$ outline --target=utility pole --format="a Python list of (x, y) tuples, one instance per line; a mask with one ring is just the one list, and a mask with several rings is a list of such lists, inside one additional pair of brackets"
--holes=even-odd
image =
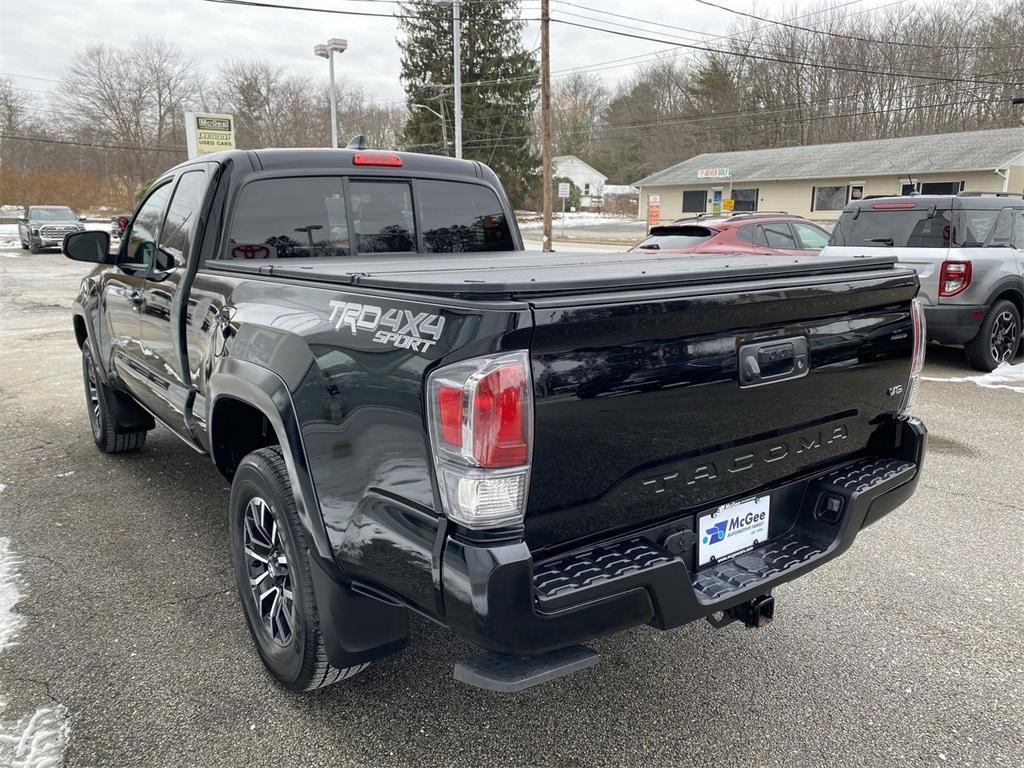
[(551, 165), (552, 157), (550, 115), (550, 53), (549, 30), (549, 0), (541, 0), (541, 133), (542, 155), (543, 209), (542, 215), (543, 225), (542, 251), (551, 252), (552, 228), (552, 170)]
[(453, 0), (452, 4), (453, 12), (453, 58), (454, 80), (454, 106), (455, 138), (455, 157), (459, 159), (463, 158), (462, 143), (462, 123), (461, 64), (461, 0)]

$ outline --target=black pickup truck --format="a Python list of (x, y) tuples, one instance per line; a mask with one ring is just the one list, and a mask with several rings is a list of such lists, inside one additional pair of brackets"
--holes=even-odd
[(74, 304), (74, 332), (81, 349), (89, 416), (96, 444), (107, 453), (139, 449), (157, 421), (213, 461), (230, 482), (230, 548), (244, 615), (263, 661), (283, 686), (304, 691), (335, 682), (404, 647), (410, 610), (439, 623), (482, 650), (455, 664), (457, 679), (496, 690), (516, 690), (597, 662), (586, 640), (642, 623), (666, 630), (700, 619), (758, 627), (773, 617), (772, 589), (842, 554), (861, 531), (911, 497), (922, 469), (927, 431), (910, 413), (922, 363), (924, 335), (916, 274), (886, 258), (527, 253), (498, 178), (480, 163), (401, 152), (279, 149), (215, 154), (175, 167), (158, 179), (135, 213), (115, 254), (104, 231), (70, 234), (63, 244), (67, 257), (95, 264)]

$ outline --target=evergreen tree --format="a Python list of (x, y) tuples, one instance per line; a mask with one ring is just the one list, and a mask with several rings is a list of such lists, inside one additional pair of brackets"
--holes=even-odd
[[(532, 138), (532, 117), (538, 97), (539, 68), (536, 59), (523, 46), (519, 4), (514, 0), (463, 3), (461, 49), (462, 64), (463, 158), (479, 160), (491, 167), (500, 178), (514, 205), (522, 205), (536, 184), (540, 162)], [(451, 4), (419, 1), (402, 5), (401, 76), (411, 114), (404, 131), (405, 146), (412, 151), (454, 155), (454, 118), (452, 10)], [(420, 103), (444, 115), (448, 146), (443, 146), (441, 121), (428, 110), (412, 108)]]

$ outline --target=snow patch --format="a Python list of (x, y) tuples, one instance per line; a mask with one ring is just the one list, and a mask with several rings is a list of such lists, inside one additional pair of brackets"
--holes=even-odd
[[(566, 225), (571, 227), (580, 226), (596, 226), (626, 222), (633, 222), (636, 218), (585, 212), (565, 212), (564, 221)], [(517, 217), (520, 230), (528, 230), (541, 228), (543, 224), (542, 218), (535, 214), (525, 214)], [(563, 219), (563, 214), (559, 211), (554, 211), (552, 221), (561, 226)]]
[(983, 388), (1006, 389), (1017, 393), (1024, 394), (1024, 363), (1019, 363), (1015, 365), (1004, 364), (993, 371), (982, 375), (959, 377), (921, 377), (925, 381), (956, 383), (973, 383)]
[[(63, 754), (68, 742), (70, 729), (65, 708), (61, 706), (51, 706), (38, 709), (34, 714), (22, 718), (15, 722), (0, 721), (0, 765), (12, 768), (59, 768), (63, 763)], [(15, 607), (22, 597), (21, 582), (17, 569), (20, 561), (12, 555), (8, 538), (0, 537), (0, 652), (13, 643), (15, 635), (25, 622), (24, 617), (15, 612)], [(0, 698), (0, 715), (6, 707), (6, 702)]]

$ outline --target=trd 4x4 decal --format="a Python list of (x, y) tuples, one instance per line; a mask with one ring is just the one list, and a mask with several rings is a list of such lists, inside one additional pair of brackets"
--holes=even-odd
[(443, 331), (445, 320), (440, 314), (418, 313), (407, 310), (391, 308), (387, 309), (374, 305), (331, 300), (332, 311), (328, 321), (338, 330), (348, 328), (354, 336), (362, 331), (373, 334), (372, 341), (402, 349), (424, 352), (439, 341)]

